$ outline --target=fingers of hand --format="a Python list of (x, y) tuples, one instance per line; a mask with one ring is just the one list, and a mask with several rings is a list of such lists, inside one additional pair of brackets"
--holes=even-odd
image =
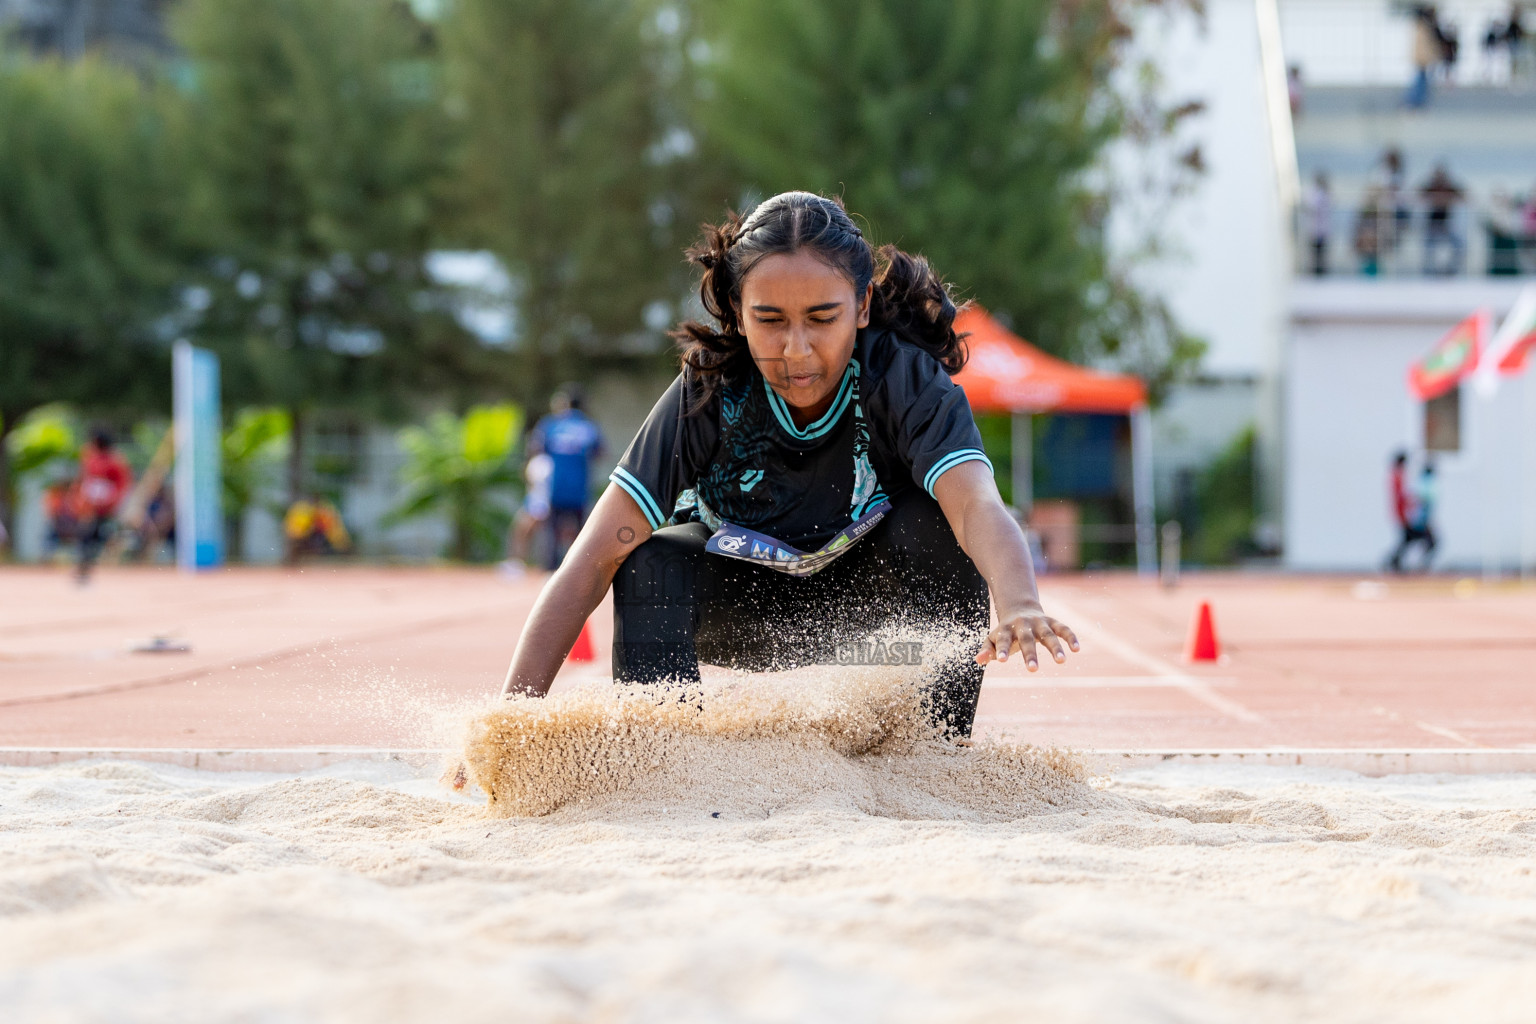
[(1024, 658), (1028, 670), (1032, 672), (1038, 670), (1038, 659), (1036, 649), (1036, 638), (1033, 631), (1028, 623), (1016, 623), (1009, 628), (1014, 643), (1017, 643)]
[(1046, 647), (1051, 653), (1057, 664), (1065, 661), (1066, 653), (1061, 641), (1053, 630), (1048, 620), (1036, 620), (1033, 624), (1033, 638)]
[(996, 630), (986, 636), (975, 660), (980, 664), (985, 665), (995, 660), (999, 660), (999, 645)]
[(977, 662), (984, 665), (994, 661), (1005, 662), (1016, 647), (1024, 657), (1030, 672), (1038, 668), (1036, 644), (1044, 646), (1059, 664), (1066, 660), (1068, 649), (1077, 653), (1081, 648), (1080, 641), (1073, 630), (1065, 624), (1048, 616), (1023, 618), (1016, 622), (1002, 625), (990, 632), (976, 657)]
[(1067, 642), (1073, 652), (1078, 652), (1080, 648), (1080, 643), (1074, 631), (1064, 623), (1054, 619), (1047, 618), (1050, 627), (1055, 634)]
[(1017, 639), (1015, 629), (1007, 623), (999, 626), (988, 634), (982, 653), (987, 659), (981, 663), (993, 660), (1001, 662), (1006, 662), (1013, 649)]

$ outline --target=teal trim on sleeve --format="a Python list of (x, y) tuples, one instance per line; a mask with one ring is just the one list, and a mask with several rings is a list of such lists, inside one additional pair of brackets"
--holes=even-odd
[(939, 477), (952, 468), (965, 462), (978, 461), (985, 463), (990, 471), (995, 471), (991, 462), (981, 450), (973, 448), (966, 448), (947, 454), (932, 466), (925, 476), (922, 487), (933, 497), (933, 487)]
[(636, 478), (622, 467), (616, 467), (608, 478), (632, 497), (645, 515), (653, 530), (661, 527), (666, 520), (660, 511), (659, 505), (644, 485)]

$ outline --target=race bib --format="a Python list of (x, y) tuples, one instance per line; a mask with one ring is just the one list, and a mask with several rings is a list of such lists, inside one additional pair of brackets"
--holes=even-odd
[(724, 521), (706, 543), (706, 550), (713, 553), (754, 563), (795, 576), (812, 575), (848, 551), (852, 545), (877, 524), (891, 508), (889, 500), (882, 500), (839, 532), (817, 551), (805, 552), (762, 533)]

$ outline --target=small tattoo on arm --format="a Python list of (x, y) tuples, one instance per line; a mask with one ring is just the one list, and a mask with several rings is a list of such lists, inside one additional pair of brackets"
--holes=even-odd
[(627, 526), (623, 526), (617, 532), (617, 537), (620, 542), (627, 544), (633, 541), (636, 535), (634, 530)]

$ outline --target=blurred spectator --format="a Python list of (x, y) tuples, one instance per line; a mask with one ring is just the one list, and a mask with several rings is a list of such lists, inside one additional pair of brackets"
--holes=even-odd
[(1528, 62), (1525, 47), (1527, 36), (1523, 23), (1523, 4), (1512, 3), (1506, 20), (1500, 21), (1496, 19), (1490, 22), (1483, 36), (1482, 44), (1486, 63), (1493, 72), (1493, 78), (1512, 82), (1524, 76)]
[(1383, 190), (1382, 215), (1387, 221), (1379, 226), (1383, 247), (1388, 250), (1395, 250), (1411, 219), (1411, 213), (1406, 199), (1407, 189), (1404, 159), (1400, 149), (1394, 146), (1384, 150), (1381, 159), (1381, 185)]
[(42, 502), (47, 528), (46, 545), (49, 553), (55, 553), (74, 543), (76, 535), (76, 510), (78, 506), (78, 488), (76, 479), (72, 476), (57, 478), (44, 489)]
[(1525, 232), (1521, 205), (1506, 190), (1496, 189), (1491, 192), (1483, 218), (1488, 237), (1488, 274), (1492, 276), (1508, 276), (1521, 274), (1520, 257)]
[(585, 521), (588, 509), (591, 464), (602, 452), (601, 430), (583, 413), (584, 396), (578, 385), (568, 384), (561, 388), (551, 399), (551, 414), (540, 420), (530, 435), (530, 452), (548, 454), (552, 461), (549, 522), (551, 538), (548, 567), (555, 570)]
[(1372, 186), (1367, 189), (1365, 200), (1356, 215), (1352, 240), (1355, 253), (1358, 259), (1359, 272), (1366, 276), (1377, 276), (1380, 272), (1383, 226), (1392, 223), (1384, 191), (1380, 186)]
[(175, 534), (175, 511), (173, 497), (170, 487), (162, 483), (146, 503), (143, 515), (139, 524), (132, 554), (136, 560), (150, 562), (158, 561), (162, 543), (174, 546)]
[(78, 544), (77, 580), (85, 582), (111, 532), (113, 516), (132, 483), (131, 472), (126, 462), (116, 450), (114, 440), (108, 432), (97, 429), (82, 449), (80, 457), (80, 472), (76, 495), (75, 522), (75, 538)]
[(1394, 458), (1391, 481), (1394, 514), (1401, 531), (1401, 540), (1388, 561), (1392, 572), (1404, 572), (1404, 560), (1410, 548), (1416, 544), (1423, 544), (1422, 570), (1427, 571), (1437, 545), (1432, 523), (1436, 494), (1434, 464), (1427, 461), (1421, 471), (1417, 487), (1410, 495), (1406, 482), (1407, 454), (1399, 451)]
[[(1424, 243), (1424, 274), (1429, 275), (1453, 275), (1460, 272), (1465, 250), (1465, 242), (1453, 221), (1453, 212), (1464, 196), (1464, 192), (1451, 178), (1445, 164), (1437, 166), (1431, 177), (1420, 190), (1426, 210), (1426, 223)], [(1450, 264), (1437, 263), (1436, 252), (1446, 245), (1452, 250)]]
[(339, 554), (351, 549), (350, 537), (338, 511), (331, 502), (317, 495), (295, 501), (284, 516), (284, 533), (295, 556)]
[(1300, 65), (1292, 64), (1287, 67), (1287, 88), (1289, 104), (1293, 119), (1300, 117), (1304, 107), (1304, 86)]
[(1310, 272), (1316, 276), (1325, 276), (1328, 272), (1328, 247), (1333, 211), (1332, 201), (1327, 174), (1322, 171), (1317, 171), (1303, 201), (1306, 234), (1311, 256)]
[(1402, 559), (1412, 539), (1410, 534), (1412, 518), (1412, 502), (1407, 479), (1408, 454), (1400, 450), (1394, 456), (1389, 478), (1390, 498), (1394, 519), (1400, 534), (1399, 543), (1389, 558), (1388, 565), (1395, 573), (1402, 570)]
[(1420, 5), (1413, 8), (1414, 28), (1412, 39), (1411, 59), (1415, 72), (1404, 101), (1410, 109), (1420, 109), (1427, 105), (1430, 94), (1430, 77), (1435, 68), (1443, 62), (1444, 56), (1437, 11), (1433, 5)]
[(514, 518), (508, 542), (508, 559), (501, 564), (502, 575), (509, 578), (520, 578), (527, 567), (533, 564), (533, 542), (550, 520), (551, 511), (551, 479), (555, 463), (547, 453), (538, 453), (528, 459), (524, 469), (525, 485), (525, 498)]
[(1454, 23), (1437, 19), (1435, 25), (1436, 38), (1441, 50), (1441, 61), (1438, 69), (1443, 81), (1451, 82), (1459, 56), (1459, 30)]

